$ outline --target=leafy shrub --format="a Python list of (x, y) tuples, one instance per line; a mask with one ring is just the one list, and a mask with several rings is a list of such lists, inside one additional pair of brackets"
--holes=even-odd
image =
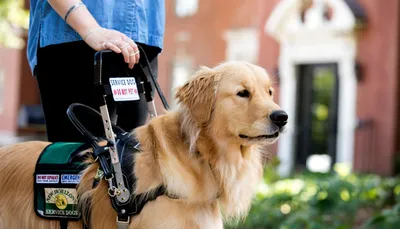
[[(327, 174), (306, 172), (296, 174), (286, 179), (279, 179), (276, 174), (270, 175), (274, 171), (271, 166), (267, 166), (264, 181), (259, 187), (256, 197), (249, 214), (245, 221), (237, 225), (225, 225), (229, 229), (298, 229), (347, 229), (352, 228), (379, 229), (400, 228), (400, 177), (391, 177), (385, 178), (372, 174), (361, 174), (349, 173), (349, 169), (342, 165), (337, 164), (332, 172)], [(274, 161), (273, 166), (278, 165)]]

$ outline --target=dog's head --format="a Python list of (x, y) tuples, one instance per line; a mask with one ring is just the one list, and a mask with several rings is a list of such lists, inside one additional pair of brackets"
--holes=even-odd
[(206, 129), (214, 137), (223, 138), (228, 140), (239, 141), (241, 145), (272, 143), (276, 140), (286, 123), (288, 118), (287, 114), (273, 101), (274, 92), (270, 77), (264, 69), (258, 66), (244, 62), (228, 62), (219, 65), (212, 69), (204, 67), (199, 69), (191, 80), (182, 87), (178, 89), (177, 96), (178, 101), (188, 109), (190, 114), (200, 128)]

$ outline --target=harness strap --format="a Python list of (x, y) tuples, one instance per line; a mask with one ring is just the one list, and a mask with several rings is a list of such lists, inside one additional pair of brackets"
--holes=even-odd
[[(147, 203), (154, 200), (159, 196), (166, 194), (166, 189), (162, 184), (159, 187), (147, 193), (143, 193), (136, 195), (130, 195), (129, 199), (124, 203), (119, 202), (116, 196), (116, 193), (109, 190), (110, 199), (111, 199), (112, 206), (118, 215), (116, 221), (118, 229), (124, 229), (128, 228), (132, 216), (139, 214)], [(124, 181), (130, 193), (134, 193), (135, 186), (137, 179), (133, 173), (135, 165), (134, 160), (135, 154), (139, 152), (139, 144), (136, 140), (135, 137), (126, 133), (117, 133), (116, 149), (118, 147), (119, 159), (122, 163), (121, 164)], [(95, 145), (93, 152), (93, 156), (100, 164), (100, 166), (93, 181), (92, 188), (96, 188), (103, 177), (109, 182), (115, 183), (112, 168), (111, 161), (108, 150), (109, 150), (109, 146), (99, 146), (96, 140), (92, 145)], [(90, 228), (89, 224), (82, 227), (86, 229)], [(90, 213), (89, 211), (86, 217), (90, 217)], [(88, 218), (87, 222), (90, 222)]]
[(66, 220), (60, 220), (60, 229), (68, 229), (68, 221)]
[(162, 185), (153, 190), (149, 192), (136, 195), (131, 195), (134, 193), (137, 180), (137, 177), (133, 173), (135, 170), (135, 164), (134, 162), (135, 154), (140, 152), (139, 147), (139, 143), (134, 136), (125, 133), (118, 135), (116, 145), (120, 154), (120, 158), (122, 170), (124, 177), (124, 181), (126, 182), (128, 189), (131, 194), (130, 199), (124, 203), (119, 202), (116, 197), (111, 196), (111, 202), (113, 207), (116, 211), (121, 219), (126, 219), (130, 216), (139, 214), (147, 202), (154, 200), (159, 196), (165, 194), (165, 189)]
[(95, 157), (96, 158), (97, 158), (99, 162), (103, 172), (104, 172), (104, 176), (107, 180), (112, 178), (113, 176), (113, 172), (109, 164), (109, 155), (107, 155), (107, 154), (109, 147), (110, 144), (105, 145), (107, 146), (102, 146), (95, 149), (94, 149), (93, 153)]
[(127, 229), (129, 227), (130, 221), (130, 216), (126, 217), (123, 217), (117, 216), (117, 229)]
[[(139, 45), (138, 44), (138, 48), (141, 49), (141, 54), (143, 54), (145, 58), (147, 66), (148, 66), (148, 71), (150, 75), (150, 77), (158, 93), (160, 99), (165, 109), (168, 110), (170, 109), (167, 101), (158, 83), (153, 74), (150, 63), (147, 57), (146, 53), (143, 48)], [(142, 70), (145, 75), (144, 67), (139, 63)], [(151, 90), (151, 85), (149, 85), (150, 87), (150, 92)]]
[[(118, 215), (117, 220), (117, 225), (118, 229), (127, 229), (129, 225), (131, 216), (139, 214), (147, 202), (156, 199), (157, 197), (166, 193), (164, 186), (160, 186), (149, 195), (146, 193), (135, 196), (131, 196), (135, 189), (136, 178), (132, 173), (134, 170), (134, 163), (129, 163), (135, 160), (122, 160), (125, 156), (124, 149), (127, 144), (123, 145), (121, 150), (118, 149), (118, 142), (114, 141), (119, 139), (114, 137), (114, 132), (121, 138), (125, 137), (125, 141), (129, 136), (123, 130), (116, 126), (109, 120), (109, 116), (104, 96), (107, 94), (104, 87), (97, 87), (98, 91), (101, 95), (100, 105), (101, 114), (94, 110), (86, 106), (92, 115), (102, 118), (107, 140), (109, 141), (106, 147), (101, 147), (97, 144), (99, 139), (88, 131), (79, 121), (73, 113), (72, 109), (75, 104), (71, 105), (68, 110), (67, 114), (74, 125), (89, 141), (93, 147), (95, 159), (99, 159), (100, 166), (105, 178), (109, 183), (109, 194), (112, 204)], [(148, 108), (151, 118), (157, 115), (155, 109), (155, 105), (152, 96), (152, 86), (147, 77), (144, 67), (140, 64), (142, 70), (144, 75), (141, 80), (142, 80)], [(168, 104), (154, 76), (147, 56), (143, 48), (139, 46), (143, 53), (148, 67), (148, 71), (151, 79), (165, 108), (169, 110)], [(98, 67), (95, 70), (95, 84), (101, 84), (102, 79)], [(94, 179), (93, 187), (97, 186), (98, 182), (103, 178)], [(136, 153), (138, 150), (138, 141), (133, 146)], [(124, 161), (128, 163), (125, 167), (128, 172), (124, 171), (124, 167), (122, 164)], [(110, 154), (117, 154), (118, 161), (114, 155), (110, 159)], [(117, 187), (116, 191), (111, 189)], [(88, 228), (85, 224), (83, 227)], [(112, 147), (111, 152), (109, 147)], [(89, 212), (88, 217), (91, 217)]]

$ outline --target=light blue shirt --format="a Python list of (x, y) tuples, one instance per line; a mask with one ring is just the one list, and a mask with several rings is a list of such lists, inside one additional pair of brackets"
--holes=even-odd
[[(165, 0), (82, 0), (101, 27), (120, 31), (135, 41), (141, 43), (156, 47), (163, 48), (163, 42), (165, 26)], [(82, 40), (78, 33), (73, 30), (70, 26), (66, 24), (62, 17), (55, 12), (46, 0), (30, 0), (30, 17), (27, 47), (27, 55), (32, 74), (37, 63), (37, 56), (38, 44), (42, 47), (54, 44)]]

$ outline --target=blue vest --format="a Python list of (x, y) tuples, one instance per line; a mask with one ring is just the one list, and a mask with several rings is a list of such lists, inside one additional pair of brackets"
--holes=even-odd
[[(82, 0), (88, 9), (99, 24), (102, 27), (119, 31), (123, 33), (132, 39), (137, 42), (156, 47), (163, 48), (163, 42), (165, 27), (165, 4), (164, 0)], [(30, 18), (28, 35), (27, 56), (32, 74), (37, 63), (37, 54), (38, 44), (42, 47), (49, 45), (82, 40), (78, 33), (73, 30), (52, 8), (46, 0), (30, 0)]]

